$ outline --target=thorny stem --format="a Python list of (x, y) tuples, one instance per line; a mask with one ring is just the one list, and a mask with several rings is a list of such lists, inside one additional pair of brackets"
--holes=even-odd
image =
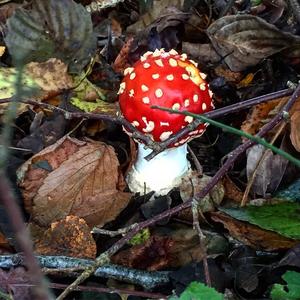
[(18, 101), (22, 96), (23, 91), (22, 86), (22, 82), (23, 66), (18, 66), (18, 71), (16, 76), (15, 89), (16, 92), (4, 116), (5, 120), (1, 134), (2, 142), (2, 146), (0, 149), (0, 201), (4, 206), (12, 226), (15, 232), (17, 241), (25, 256), (29, 275), (36, 287), (35, 292), (35, 299), (52, 299), (45, 280), (43, 276), (40, 268), (34, 256), (33, 251), (32, 243), (28, 232), (23, 221), (22, 214), (20, 209), (16, 202), (16, 199), (9, 181), (6, 175), (6, 166), (9, 155), (9, 151), (10, 143), (13, 132), (13, 123), (17, 113)]
[[(106, 251), (96, 258), (95, 263), (78, 277), (74, 282), (69, 285), (57, 299), (58, 300), (62, 300), (81, 283), (95, 272), (96, 269), (103, 264), (109, 262), (109, 257), (116, 253), (118, 251), (134, 236), (141, 230), (147, 227), (152, 226), (157, 223), (157, 222), (170, 217), (187, 208), (191, 207), (193, 199), (191, 199), (177, 206), (163, 212), (141, 223), (119, 240)], [(207, 195), (210, 191), (223, 177), (242, 153), (256, 143), (253, 141), (249, 140), (239, 146), (228, 155), (226, 161), (209, 182), (200, 192), (195, 195), (195, 198), (200, 200)], [(280, 112), (267, 124), (258, 132), (257, 136), (262, 137), (284, 119), (286, 114), (291, 108), (300, 95), (300, 85), (298, 85), (292, 96)]]

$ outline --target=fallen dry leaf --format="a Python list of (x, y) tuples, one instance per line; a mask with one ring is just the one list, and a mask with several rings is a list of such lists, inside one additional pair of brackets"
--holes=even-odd
[(275, 191), (280, 183), (285, 173), (288, 164), (288, 160), (279, 155), (274, 155), (271, 150), (267, 149), (261, 145), (253, 145), (247, 154), (247, 164), (246, 168), (248, 181), (253, 175), (254, 171), (256, 172), (251, 189), (254, 194), (259, 195), (265, 197), (267, 191), (271, 193)]
[(294, 45), (295, 44), (299, 43), (299, 37), (280, 30), (272, 24), (270, 24), (263, 19), (255, 16), (244, 14), (239, 14), (237, 15), (231, 15), (220, 18), (211, 24), (207, 30), (208, 35), (211, 40), (214, 47), (218, 53), (223, 57), (225, 62), (232, 71), (243, 71), (248, 67), (258, 64), (262, 60), (270, 56)]
[(5, 254), (3, 253), (11, 252), (12, 249), (4, 235), (0, 232), (0, 254)]
[(218, 212), (212, 212), (210, 214), (213, 221), (222, 223), (229, 232), (231, 236), (242, 242), (247, 245), (259, 250), (271, 251), (288, 249), (294, 246), (300, 242), (280, 235), (275, 232), (270, 231), (261, 229), (257, 226), (244, 222), (235, 219), (225, 214)]
[(189, 54), (187, 55), (194, 58), (199, 62), (204, 65), (215, 64), (219, 63), (222, 59), (215, 50), (211, 44), (200, 44), (185, 42), (182, 43), (182, 48), (183, 52)]
[(38, 254), (45, 255), (59, 255), (75, 257), (80, 258), (87, 258), (94, 259), (96, 256), (96, 244), (93, 238), (89, 227), (83, 219), (76, 216), (67, 216), (67, 217), (57, 222), (53, 222), (50, 227), (50, 228), (45, 231), (42, 236), (40, 240), (35, 241), (35, 250)]
[[(38, 101), (42, 101), (60, 93), (64, 90), (72, 88), (74, 84), (72, 77), (68, 74), (66, 65), (58, 59), (52, 58), (45, 62), (41, 63), (32, 62), (26, 65), (22, 80), (23, 89), (30, 93), (32, 99)], [(0, 99), (10, 98), (15, 94), (16, 68), (4, 68), (0, 68)], [(18, 115), (19, 115), (27, 110), (28, 105), (21, 103), (18, 108)], [(0, 103), (0, 114), (2, 114), (7, 107), (9, 103)]]
[(290, 138), (293, 145), (298, 152), (300, 152), (300, 109), (300, 101), (298, 98), (298, 100), (293, 106), (290, 113), (291, 117), (290, 121), (291, 127), (291, 129)]
[(31, 287), (32, 282), (25, 268), (21, 267), (16, 267), (18, 268), (13, 268), (8, 271), (4, 271), (3, 269), (0, 269), (0, 290), (6, 293), (10, 293), (13, 297), (12, 299), (26, 300), (30, 300), (34, 299), (34, 295), (32, 289), (32, 285)]
[(243, 193), (236, 185), (228, 176), (225, 176), (222, 181), (225, 191), (225, 195), (224, 197), (238, 203), (240, 203), (243, 197)]
[(65, 136), (54, 144), (46, 148), (23, 164), (18, 171), (19, 186), (23, 195), (26, 210), (31, 213), (34, 221), (43, 226), (49, 226), (53, 222), (66, 217), (68, 215), (75, 215), (85, 219), (89, 226), (96, 226), (100, 227), (110, 221), (114, 220), (119, 213), (125, 208), (130, 200), (131, 194), (123, 192), (124, 184), (123, 178), (118, 169), (119, 163), (113, 148), (103, 143), (91, 141), (82, 141)]
[(113, 256), (111, 260), (113, 263), (129, 267), (140, 269), (144, 269), (149, 271), (153, 271), (162, 269), (170, 265), (171, 258), (170, 253), (173, 246), (173, 240), (167, 237), (152, 236), (152, 237), (142, 244), (137, 245), (130, 248), (122, 251)]
[[(191, 176), (187, 178), (182, 179), (182, 183), (180, 186), (180, 194), (183, 201), (189, 200), (193, 195), (198, 193), (208, 184), (211, 179), (211, 177), (204, 175), (200, 178), (197, 172), (193, 172)], [(223, 185), (219, 181), (208, 194), (199, 201), (199, 208), (202, 213), (215, 210), (215, 206), (218, 206), (222, 201), (224, 197), (224, 193), (225, 193)]]
[(278, 111), (285, 103), (289, 98), (289, 96), (285, 97), (280, 98), (257, 105), (252, 108), (251, 112), (247, 117), (247, 118), (243, 123), (241, 127), (241, 130), (252, 135), (255, 135), (263, 125), (269, 121)]
[(113, 66), (113, 70), (114, 68), (115, 72), (122, 73), (128, 67), (130, 67), (130, 64), (128, 60), (128, 53), (129, 55), (131, 45), (133, 41), (133, 37), (130, 37), (123, 46), (121, 50), (115, 60)]
[(43, 92), (45, 98), (47, 93), (58, 93), (63, 90), (72, 88), (74, 85), (72, 77), (68, 73), (68, 69), (67, 65), (60, 60), (56, 58), (52, 58), (44, 62), (39, 62), (41, 63), (33, 62), (27, 64), (25, 73), (29, 75), (40, 88)]

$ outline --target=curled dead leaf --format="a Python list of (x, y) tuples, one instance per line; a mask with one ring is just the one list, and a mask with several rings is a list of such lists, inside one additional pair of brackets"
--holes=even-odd
[(126, 207), (132, 194), (123, 192), (124, 185), (122, 176), (119, 172), (119, 163), (113, 148), (103, 143), (91, 141), (82, 141), (65, 136), (54, 144), (46, 148), (22, 165), (18, 172), (19, 186), (23, 195), (26, 210), (31, 213), (34, 221), (43, 226), (48, 226), (53, 222), (63, 218), (69, 215), (73, 215), (83, 218), (91, 226), (96, 226), (100, 227), (108, 222), (114, 220), (119, 213)]

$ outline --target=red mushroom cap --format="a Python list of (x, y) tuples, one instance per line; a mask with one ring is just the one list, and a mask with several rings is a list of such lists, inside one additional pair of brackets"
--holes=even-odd
[[(146, 52), (132, 67), (128, 68), (124, 71), (124, 78), (122, 82), (118, 93), (121, 112), (126, 119), (141, 132), (152, 137), (153, 141), (160, 142), (165, 140), (193, 121), (193, 117), (166, 112), (151, 108), (152, 105), (157, 105), (182, 111), (187, 111), (198, 114), (210, 111), (214, 108), (212, 100), (212, 93), (209, 89), (208, 85), (204, 80), (206, 76), (197, 69), (197, 65), (193, 60), (188, 60), (185, 54), (180, 55), (174, 50), (167, 52), (158, 49), (153, 52)], [(200, 124), (198, 128), (187, 135), (170, 147), (178, 146), (197, 136), (203, 134), (208, 124)]]

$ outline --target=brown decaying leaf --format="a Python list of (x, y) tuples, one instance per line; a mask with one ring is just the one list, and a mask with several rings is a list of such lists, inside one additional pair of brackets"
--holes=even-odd
[(80, 258), (87, 258), (94, 259), (96, 256), (96, 244), (93, 238), (89, 227), (83, 219), (76, 216), (67, 216), (67, 217), (57, 222), (53, 222), (50, 227), (50, 228), (45, 231), (42, 236), (40, 240), (35, 241), (35, 250), (38, 254), (45, 255), (59, 255), (75, 257)]
[(247, 167), (246, 165), (247, 176), (249, 180), (255, 170), (256, 173), (251, 189), (254, 194), (259, 195), (265, 197), (267, 191), (271, 192), (271, 193), (275, 191), (280, 183), (283, 177), (287, 167), (288, 161), (279, 155), (274, 155), (270, 149), (266, 150), (264, 146), (260, 145), (254, 145), (247, 154)]
[(290, 97), (282, 97), (269, 102), (260, 104), (253, 107), (250, 114), (248, 115), (246, 120), (242, 123), (241, 130), (252, 135), (255, 135), (262, 126), (266, 123), (267, 123), (270, 118), (275, 115), (278, 111), (285, 103), (289, 98)]
[(130, 48), (133, 41), (133, 37), (130, 37), (123, 46), (117, 57), (114, 62), (113, 67), (114, 71), (119, 73), (123, 73), (123, 72), (126, 68), (130, 66), (130, 64), (128, 60), (128, 53), (130, 52)]
[(209, 36), (216, 51), (223, 57), (225, 62), (232, 71), (244, 71), (248, 66), (253, 66), (260, 62), (261, 60), (295, 44), (299, 43), (300, 38), (291, 34), (281, 31), (261, 18), (250, 15), (233, 15), (222, 17), (211, 24), (207, 30), (208, 36)]
[(224, 197), (235, 202), (240, 203), (243, 197), (243, 193), (236, 185), (228, 176), (225, 176), (222, 181), (225, 191), (225, 195)]
[(7, 240), (4, 235), (0, 232), (0, 254), (3, 254), (11, 251), (11, 248)]
[(2, 269), (0, 269), (0, 290), (6, 293), (10, 293), (13, 297), (12, 299), (25, 300), (30, 300), (34, 299), (34, 295), (32, 292), (31, 280), (25, 268), (21, 267), (16, 267), (18, 268), (12, 268), (8, 271), (6, 271)]
[(7, 19), (12, 15), (17, 8), (21, 6), (21, 4), (15, 3), (6, 3), (8, 4), (1, 5), (0, 10), (0, 23), (5, 24)]
[(170, 265), (171, 257), (170, 253), (173, 246), (173, 242), (171, 238), (165, 237), (153, 236), (143, 244), (137, 245), (130, 248), (122, 251), (113, 256), (111, 260), (113, 263), (129, 267), (151, 271), (159, 270), (164, 268)]
[(290, 138), (293, 145), (298, 152), (300, 152), (300, 101), (298, 98), (298, 100), (294, 105), (290, 113), (291, 117), (290, 123), (291, 125), (291, 129)]
[[(193, 172), (191, 176), (187, 178), (182, 179), (182, 183), (180, 186), (180, 194), (183, 201), (187, 201), (195, 194), (199, 193), (208, 183), (211, 179), (211, 177), (204, 175), (200, 178), (197, 172)], [(218, 206), (222, 202), (224, 195), (224, 189), (223, 185), (219, 181), (214, 187), (206, 196), (199, 201), (199, 209), (202, 212), (206, 212), (215, 210), (215, 206)]]
[(213, 221), (222, 223), (229, 232), (231, 236), (247, 245), (259, 250), (271, 251), (288, 249), (294, 246), (299, 243), (299, 241), (283, 237), (275, 232), (270, 231), (261, 229), (257, 226), (244, 222), (236, 220), (225, 214), (218, 212), (212, 212), (210, 214)]
[(19, 185), (23, 195), (26, 210), (31, 213), (34, 221), (43, 226), (48, 226), (53, 222), (63, 218), (69, 215), (75, 215), (84, 218), (89, 226), (102, 226), (108, 222), (114, 220), (119, 213), (126, 207), (132, 194), (123, 192), (124, 184), (122, 176), (119, 172), (119, 163), (113, 148), (103, 143), (91, 141), (82, 141), (65, 136), (53, 145), (49, 146), (22, 165), (18, 171)]
[(45, 62), (38, 63), (36, 62), (32, 62), (26, 65), (26, 72), (36, 83), (40, 87), (44, 93), (56, 92), (57, 93), (63, 90), (72, 88), (74, 84), (72, 77), (68, 73), (68, 69), (67, 65), (60, 60), (55, 58), (51, 58)]

